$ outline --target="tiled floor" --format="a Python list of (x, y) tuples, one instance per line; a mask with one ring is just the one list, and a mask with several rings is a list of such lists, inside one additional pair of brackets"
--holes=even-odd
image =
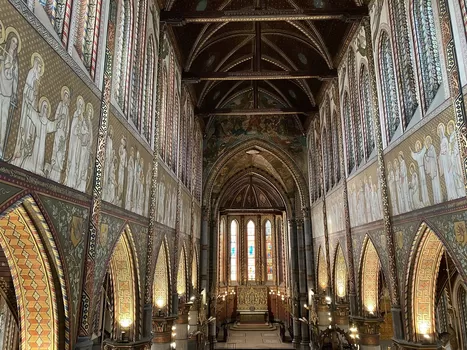
[(226, 343), (218, 342), (215, 347), (217, 349), (293, 349), (293, 345), (290, 343), (282, 343), (278, 328), (277, 330), (267, 331), (241, 331), (229, 330), (227, 342)]

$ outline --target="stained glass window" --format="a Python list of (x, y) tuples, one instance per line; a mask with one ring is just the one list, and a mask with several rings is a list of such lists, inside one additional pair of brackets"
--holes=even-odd
[(326, 191), (329, 189), (329, 180), (330, 180), (328, 175), (329, 167), (329, 151), (327, 145), (327, 131), (325, 126), (323, 129), (322, 135), (322, 139), (323, 143), (322, 150), (323, 164), (324, 184)]
[(313, 136), (313, 132), (311, 132), (308, 136), (308, 155), (309, 177), (309, 184), (311, 196), (311, 201), (313, 202), (317, 197), (317, 192), (316, 175), (314, 161), (314, 149)]
[(143, 98), (142, 105), (141, 115), (142, 123), (142, 131), (143, 135), (148, 142), (151, 143), (152, 122), (153, 118), (152, 116), (154, 92), (154, 69), (155, 65), (154, 50), (154, 42), (152, 34), (148, 41), (145, 65), (145, 72), (143, 89), (142, 100)]
[(388, 140), (390, 142), (400, 124), (400, 118), (398, 104), (396, 83), (391, 44), (390, 40), (387, 34), (384, 30), (381, 35), (380, 52), (380, 66), (382, 81), (382, 85), (385, 117), (386, 119), (386, 125)]
[(372, 107), (373, 103), (368, 70), (363, 64), (361, 68), (360, 81), (360, 99), (362, 107), (363, 118), (365, 125), (366, 144), (365, 142), (367, 158), (369, 157), (375, 147), (374, 127), (373, 124)]
[(350, 89), (350, 103), (352, 123), (352, 130), (355, 135), (354, 146), (354, 158), (357, 166), (360, 165), (364, 158), (363, 149), (363, 139), (360, 116), (359, 115), (358, 98), (355, 71), (356, 73), (355, 52), (351, 49), (349, 53), (348, 62), (349, 81)]
[(219, 234), (219, 282), (224, 282), (225, 270), (225, 259), (224, 261), (225, 249), (224, 247), (225, 243), (225, 220), (223, 217), (221, 220)]
[(396, 28), (398, 28), (396, 38), (396, 44), (398, 55), (398, 70), (400, 78), (399, 81), (399, 87), (402, 95), (403, 101), (405, 121), (405, 126), (407, 126), (416, 110), (418, 103), (416, 93), (416, 88), (413, 69), (412, 50), (409, 42), (408, 27), (406, 14), (405, 1), (390, 1), (393, 22), (396, 23)]
[(334, 158), (334, 166), (336, 182), (340, 182), (340, 167), (339, 146), (340, 148), (339, 139), (339, 134), (340, 136), (339, 127), (339, 121), (337, 117), (337, 113), (335, 111), (332, 119), (333, 121), (333, 128), (334, 132), (332, 134), (332, 139)]
[(178, 92), (175, 93), (173, 116), (173, 121), (172, 138), (170, 139), (172, 152), (170, 156), (171, 156), (171, 161), (172, 169), (176, 174), (177, 170), (178, 160), (178, 155), (179, 147), (178, 149), (179, 141), (179, 131), (180, 109), (180, 96)]
[(168, 73), (166, 68), (164, 65), (162, 76), (162, 84), (161, 105), (160, 112), (161, 110), (160, 121), (160, 139), (159, 143), (160, 143), (159, 151), (162, 158), (166, 157), (165, 156), (165, 135), (167, 131), (166, 128), (167, 128), (168, 108)]
[(265, 230), (266, 256), (267, 278), (268, 281), (272, 281), (274, 280), (273, 275), (273, 248), (272, 235), (272, 231), (271, 222), (268, 220), (265, 225)]
[(250, 220), (247, 225), (247, 262), (248, 276), (248, 280), (253, 281), (256, 279), (255, 270), (255, 224)]
[(164, 156), (165, 163), (171, 166), (172, 164), (172, 150), (173, 146), (172, 142), (174, 135), (174, 121), (175, 117), (174, 115), (175, 81), (175, 59), (174, 54), (171, 50), (170, 54), (169, 67), (168, 93), (167, 116), (166, 132), (165, 135), (166, 152)]
[(237, 273), (238, 269), (237, 262), (237, 250), (238, 228), (238, 224), (236, 220), (231, 221), (230, 236), (230, 280), (233, 281), (237, 281)]
[(124, 107), (125, 99), (127, 88), (127, 83), (129, 68), (129, 54), (131, 46), (131, 30), (132, 26), (131, 11), (131, 5), (129, 0), (122, 0), (117, 26), (117, 29), (115, 59), (115, 76), (114, 81), (115, 93), (115, 97), (118, 104), (123, 110)]
[(442, 82), (440, 60), (439, 56), (438, 45), (432, 7), (432, 0), (414, 0), (413, 6), (414, 14), (414, 26), (415, 26), (418, 54), (420, 61), (421, 78), (422, 78), (424, 97), (424, 105), (426, 111), (434, 98)]
[(345, 92), (343, 103), (343, 108), (345, 124), (346, 144), (347, 154), (347, 158), (348, 174), (352, 171), (355, 165), (354, 147), (353, 128), (353, 122), (351, 114), (351, 109), (350, 105), (349, 96), (347, 92)]
[[(63, 32), (65, 19), (69, 23), (69, 17), (70, 13), (66, 13), (68, 8), (66, 0), (39, 0), (39, 2), (43, 7), (49, 18), (53, 26), (55, 31), (59, 37), (62, 37), (62, 34), (66, 36), (68, 34)], [(65, 44), (67, 43), (66, 37), (61, 41)], [(30, 1), (24, 1), (28, 3)]]

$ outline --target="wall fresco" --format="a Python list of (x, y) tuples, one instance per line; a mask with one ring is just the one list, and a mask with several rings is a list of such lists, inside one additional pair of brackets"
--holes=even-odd
[(385, 156), (390, 203), (392, 215), (397, 215), (447, 201), (466, 196), (459, 150), (451, 106), (439, 115), (428, 122), (387, 154)]
[(145, 147), (143, 147), (127, 129), (131, 126), (122, 124), (112, 113), (109, 119), (109, 125), (106, 144), (105, 159), (105, 163), (103, 171), (103, 182), (102, 199), (108, 202), (147, 217), (149, 213), (149, 201), (152, 170), (151, 166), (152, 162), (152, 156)]
[(379, 180), (377, 163), (375, 162), (356, 176), (347, 182), (348, 192), (349, 211), (351, 227), (354, 227), (379, 220), (383, 218), (381, 191), (379, 183)]
[(326, 197), (326, 208), (327, 226), (329, 234), (335, 233), (344, 230), (345, 228), (344, 203), (343, 190), (344, 189), (340, 188), (335, 191)]
[(58, 55), (37, 33), (7, 1), (0, 4), (0, 126), (0, 159), (19, 167), (80, 191), (90, 193), (94, 160), (98, 122), (99, 100)]
[(314, 238), (324, 236), (324, 220), (323, 209), (323, 205), (324, 204), (320, 203), (316, 205), (311, 209), (311, 216), (312, 234)]
[(6, 201), (18, 193), (22, 191), (22, 189), (17, 187), (12, 186), (9, 184), (5, 184), (7, 183), (0, 182), (0, 204), (4, 203)]
[(182, 189), (181, 193), (180, 204), (180, 232), (190, 236), (191, 233), (191, 213), (192, 199), (189, 193)]
[(306, 166), (305, 155), (306, 139), (296, 121), (292, 122), (291, 117), (275, 116), (255, 116), (241, 117), (230, 116), (228, 117), (216, 117), (207, 132), (203, 147), (204, 164), (205, 174), (208, 174), (211, 167), (218, 157), (222, 156), (225, 150), (241, 143), (248, 139), (255, 138), (263, 139), (274, 144), (283, 149), (287, 150), (289, 154), (294, 155), (294, 159), (303, 170)]
[(195, 201), (193, 204), (193, 230), (192, 234), (194, 239), (200, 239), (201, 237), (201, 208)]
[[(75, 328), (77, 323), (76, 319), (80, 297), (80, 285), (82, 278), (82, 267), (86, 241), (85, 236), (88, 231), (89, 209), (84, 207), (60, 200), (44, 195), (39, 195), (40, 200), (51, 221), (59, 240), (59, 245), (62, 251), (63, 255), (62, 263), (64, 264), (67, 274), (70, 290), (71, 324)], [(75, 334), (73, 327), (70, 334)]]
[(167, 171), (163, 165), (159, 164), (157, 187), (157, 192), (156, 199), (157, 197), (156, 208), (156, 221), (171, 228), (175, 228), (176, 221), (177, 207), (177, 191), (178, 185), (176, 181)]

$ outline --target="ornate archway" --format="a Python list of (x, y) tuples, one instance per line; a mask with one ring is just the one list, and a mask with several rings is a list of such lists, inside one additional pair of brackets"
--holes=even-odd
[(317, 269), (318, 283), (319, 292), (322, 293), (326, 293), (328, 286), (329, 283), (328, 278), (327, 266), (325, 256), (322, 247), (320, 246), (318, 250), (318, 265)]
[(379, 309), (379, 279), (381, 264), (376, 249), (371, 240), (367, 236), (364, 248), (361, 269), (361, 293), (362, 311), (365, 313), (373, 314)]
[(348, 274), (347, 267), (342, 247), (341, 245), (338, 245), (336, 251), (334, 267), (334, 287), (336, 298), (345, 299), (348, 293), (347, 288), (348, 278)]
[(177, 293), (179, 297), (186, 301), (187, 291), (187, 285), (186, 281), (187, 273), (186, 269), (187, 265), (186, 260), (186, 253), (185, 246), (183, 246), (180, 253), (179, 263), (178, 267), (177, 276)]
[[(67, 292), (61, 260), (54, 238), (39, 209), (30, 196), (6, 210), (0, 217), (0, 245), (5, 255), (12, 276), (19, 314), (20, 342), (22, 350), (70, 348), (69, 335), (69, 309)], [(35, 227), (38, 223), (43, 225), (39, 228)], [(47, 248), (53, 249), (47, 253)], [(59, 319), (65, 320), (60, 324)]]
[(169, 255), (168, 248), (165, 238), (161, 244), (156, 262), (155, 273), (154, 271), (153, 294), (153, 302), (155, 306), (155, 310), (160, 314), (168, 314), (170, 310), (170, 283), (169, 283), (171, 279), (170, 274), (170, 267), (168, 257)]

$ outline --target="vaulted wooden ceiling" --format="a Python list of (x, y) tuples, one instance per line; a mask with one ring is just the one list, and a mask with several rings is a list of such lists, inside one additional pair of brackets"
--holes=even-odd
[(355, 0), (167, 0), (160, 20), (172, 26), (182, 56), (185, 82), (192, 84), (197, 100), (197, 113), (208, 119), (220, 115), (290, 114), (299, 116), (303, 123), (316, 109), (316, 97), (323, 81), (336, 76), (334, 61), (352, 24), (367, 14), (368, 9)]

